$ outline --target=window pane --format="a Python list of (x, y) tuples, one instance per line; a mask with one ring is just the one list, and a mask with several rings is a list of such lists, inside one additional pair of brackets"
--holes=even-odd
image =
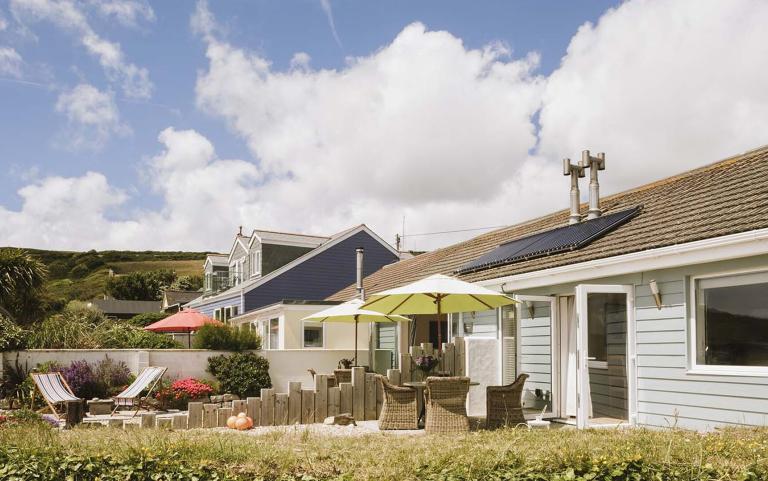
[(323, 327), (321, 323), (305, 322), (304, 327), (304, 348), (323, 348)]
[[(697, 281), (696, 299), (697, 341), (697, 363), (712, 365), (745, 366), (768, 366), (768, 284), (765, 273), (761, 282), (753, 275), (723, 277), (714, 282), (713, 280)], [(757, 283), (746, 284), (744, 280)]]
[(279, 349), (279, 319), (276, 318), (269, 321), (269, 349)]

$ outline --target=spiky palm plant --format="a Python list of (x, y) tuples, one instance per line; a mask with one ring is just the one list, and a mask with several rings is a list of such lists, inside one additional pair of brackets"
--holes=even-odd
[(16, 311), (18, 306), (26, 305), (30, 299), (34, 298), (43, 285), (47, 277), (47, 268), (39, 261), (35, 259), (22, 249), (12, 248), (1, 248), (0, 253), (0, 308), (10, 313)]

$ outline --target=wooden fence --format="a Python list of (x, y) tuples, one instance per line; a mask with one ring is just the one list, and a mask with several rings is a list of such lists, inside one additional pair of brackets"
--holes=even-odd
[[(377, 374), (368, 372), (362, 367), (354, 367), (351, 382), (329, 387), (330, 374), (316, 374), (313, 389), (303, 389), (301, 382), (288, 382), (288, 393), (278, 393), (274, 388), (262, 389), (259, 397), (249, 397), (244, 400), (236, 400), (222, 405), (214, 403), (190, 402), (186, 413), (168, 415), (142, 414), (139, 423), (140, 427), (158, 427), (174, 429), (225, 427), (228, 417), (244, 412), (253, 419), (254, 426), (273, 426), (321, 423), (328, 417), (345, 413), (350, 414), (358, 421), (378, 419), (383, 401), (383, 388), (376, 378)], [(442, 353), (434, 352), (430, 343), (412, 347), (409, 353), (400, 354), (400, 369), (388, 369), (387, 380), (396, 385), (413, 381), (423, 381), (425, 375), (414, 365), (413, 358), (422, 355), (432, 355), (439, 358), (437, 370), (460, 376), (465, 375), (465, 344), (463, 338), (457, 337), (455, 343), (444, 343)]]

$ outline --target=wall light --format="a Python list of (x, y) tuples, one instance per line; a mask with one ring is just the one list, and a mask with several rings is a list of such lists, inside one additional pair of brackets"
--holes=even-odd
[(649, 287), (654, 298), (658, 310), (662, 309), (662, 300), (657, 282), (654, 280), (649, 280)]

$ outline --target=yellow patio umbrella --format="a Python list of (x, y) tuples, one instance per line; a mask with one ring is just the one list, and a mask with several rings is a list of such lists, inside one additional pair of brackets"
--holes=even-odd
[(438, 349), (441, 349), (442, 341), (439, 318), (440, 314), (489, 310), (516, 303), (517, 301), (500, 292), (495, 291), (448, 276), (437, 274), (401, 287), (373, 294), (366, 303), (362, 305), (362, 309), (377, 311), (388, 315), (403, 314), (411, 315), (424, 314), (436, 314), (438, 318)]
[(303, 318), (304, 321), (354, 323), (355, 325), (355, 366), (357, 366), (358, 336), (358, 326), (359, 322), (407, 322), (411, 319), (398, 315), (392, 315), (384, 314), (380, 312), (361, 309), (363, 301), (359, 299), (356, 299), (337, 305)]

